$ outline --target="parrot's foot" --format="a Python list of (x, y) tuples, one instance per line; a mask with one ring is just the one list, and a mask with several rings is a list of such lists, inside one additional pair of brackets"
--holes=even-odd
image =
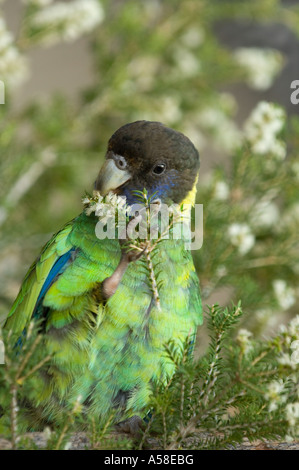
[(117, 431), (128, 433), (129, 433), (134, 436), (137, 437), (141, 435), (145, 428), (145, 422), (138, 416), (136, 415), (132, 417), (120, 422), (115, 425)]
[(144, 253), (146, 249), (146, 246), (142, 247), (141, 251), (133, 250), (127, 251), (123, 248), (121, 259), (116, 269), (112, 275), (104, 280), (102, 284), (102, 295), (105, 300), (108, 300), (116, 291), (127, 268), (130, 263), (138, 260)]
[(148, 248), (148, 244), (146, 242), (144, 243), (140, 243), (140, 245), (138, 249), (134, 248), (126, 250), (125, 245), (123, 249), (122, 250), (122, 256), (124, 260), (125, 260), (127, 264), (134, 262), (138, 260), (144, 255), (147, 248)]
[[(148, 247), (148, 243), (141, 243), (139, 247), (134, 247), (130, 245), (130, 239), (127, 233), (127, 228), (126, 230), (125, 237), (121, 237), (119, 241), (121, 249), (121, 258), (119, 263), (113, 274), (109, 277), (105, 279), (102, 284), (102, 295), (104, 300), (108, 300), (116, 291), (121, 281), (123, 276), (127, 269), (130, 263), (138, 261), (145, 253)], [(129, 221), (128, 229), (133, 222), (136, 224), (137, 217)]]

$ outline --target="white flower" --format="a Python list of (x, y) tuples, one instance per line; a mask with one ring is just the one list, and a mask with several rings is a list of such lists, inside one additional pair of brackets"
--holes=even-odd
[(272, 314), (272, 310), (268, 309), (260, 309), (255, 312), (255, 314), (256, 318), (260, 321), (268, 320), (269, 316)]
[(3, 51), (8, 47), (12, 45), (13, 41), (13, 36), (10, 32), (3, 29), (0, 32), (0, 50), (3, 55)]
[(237, 48), (234, 53), (234, 56), (237, 62), (246, 70), (248, 78), (248, 84), (253, 88), (259, 90), (264, 90), (269, 89), (283, 65), (283, 57), (279, 51), (271, 49), (247, 48)]
[(159, 109), (160, 118), (162, 122), (166, 122), (170, 124), (172, 124), (180, 120), (182, 115), (182, 113), (180, 107), (180, 103), (178, 98), (171, 96), (165, 96), (160, 100)]
[(85, 210), (86, 215), (91, 215), (94, 211), (96, 218), (97, 216), (104, 226), (109, 220), (115, 221), (116, 214), (130, 215), (130, 208), (126, 204), (126, 198), (115, 194), (111, 192), (104, 197), (103, 198), (98, 191), (94, 191), (93, 197), (84, 197), (82, 200), (83, 204), (87, 206)]
[(203, 29), (201, 27), (197, 26), (196, 27), (192, 27), (187, 30), (183, 35), (181, 39), (184, 45), (190, 48), (196, 48), (200, 46), (203, 42), (205, 37), (205, 33)]
[(217, 181), (215, 185), (214, 192), (214, 198), (217, 200), (223, 201), (227, 200), (230, 192), (227, 183), (223, 181)]
[(291, 360), (295, 363), (299, 364), (299, 340), (296, 340), (291, 343), (290, 347), (293, 351), (293, 353), (291, 355)]
[(175, 51), (175, 58), (179, 72), (180, 76), (188, 78), (198, 75), (201, 69), (201, 64), (198, 58), (192, 52), (185, 48), (177, 48)]
[(221, 278), (227, 275), (228, 273), (227, 268), (223, 265), (219, 265), (216, 270), (216, 276), (219, 278)]
[(262, 101), (255, 108), (245, 123), (244, 128), (245, 137), (251, 145), (253, 152), (261, 155), (270, 154), (276, 157), (277, 160), (281, 160), (285, 158), (286, 154), (286, 145), (277, 137), (284, 127), (285, 121), (285, 114), (282, 108), (275, 106), (274, 104)]
[(268, 388), (266, 396), (268, 399), (272, 399), (282, 394), (285, 390), (284, 384), (282, 379), (280, 379), (278, 380), (272, 381), (268, 386)]
[(277, 205), (274, 203), (269, 201), (265, 201), (261, 200), (263, 201), (258, 202), (253, 209), (251, 216), (251, 221), (253, 226), (260, 228), (267, 228), (272, 226), (276, 224), (279, 220), (279, 211)]
[(70, 41), (74, 41), (83, 34), (91, 31), (99, 24), (103, 21), (104, 13), (100, 3), (96, 0), (75, 0), (69, 3), (57, 2), (37, 12), (33, 17), (31, 21), (31, 25), (42, 30), (43, 36), (42, 42), (48, 45), (53, 45), (61, 40)]
[(133, 86), (131, 92), (136, 93), (136, 84), (139, 89), (143, 91), (147, 90), (151, 88), (156, 79), (156, 75), (158, 72), (160, 62), (159, 58), (153, 55), (145, 55), (141, 56), (133, 57), (133, 58), (127, 67), (127, 72), (133, 80), (129, 80), (125, 81), (125, 90), (129, 83)]
[(209, 106), (196, 115), (196, 119), (199, 124), (213, 135), (213, 139), (216, 144), (226, 151), (231, 151), (238, 147), (241, 141), (241, 133), (232, 119), (230, 119), (225, 111), (219, 107), (215, 107)]
[(101, 196), (99, 192), (94, 191), (93, 197), (86, 196), (82, 199), (82, 203), (87, 206), (85, 209), (85, 213), (89, 216), (92, 212), (96, 212), (96, 210), (99, 210), (99, 204), (100, 206), (104, 198)]
[(87, 196), (83, 198), (82, 199), (82, 203), (85, 205), (89, 204), (91, 202), (91, 198)]
[(28, 71), (26, 58), (22, 55), (20, 53), (13, 43), (14, 39), (12, 34), (6, 29), (6, 25), (4, 19), (0, 17), (0, 76), (4, 83), (13, 86), (11, 87), (17, 86), (26, 79), (28, 75)]
[(283, 310), (286, 310), (293, 306), (296, 300), (295, 295), (294, 296), (295, 292), (294, 289), (288, 286), (285, 280), (278, 279), (274, 281), (273, 280), (273, 285), (274, 293), (278, 303)]
[(275, 134), (281, 131), (285, 123), (285, 115), (284, 110), (280, 107), (272, 103), (264, 101), (260, 101), (257, 105), (252, 112), (250, 118), (250, 122), (258, 126), (266, 126), (269, 131)]
[(219, 108), (209, 106), (201, 111), (198, 115), (198, 121), (206, 128), (215, 128), (222, 124), (227, 118), (226, 114)]
[(245, 329), (240, 329), (238, 332), (236, 339), (237, 343), (240, 345), (241, 349), (244, 354), (248, 353), (252, 348), (252, 344), (250, 338), (252, 337), (252, 333), (249, 331)]
[(280, 357), (278, 358), (278, 362), (282, 365), (289, 367), (294, 370), (298, 370), (298, 363), (296, 359), (295, 361), (293, 357), (292, 359), (292, 355), (286, 353), (282, 353)]
[(297, 315), (289, 322), (288, 326), (288, 330), (290, 335), (299, 339), (299, 315)]
[(291, 403), (287, 404), (285, 411), (286, 413), (286, 418), (290, 426), (293, 427), (298, 423), (299, 417), (299, 402), (294, 402), (296, 403)]
[(243, 224), (233, 223), (228, 227), (228, 233), (231, 243), (238, 248), (240, 254), (244, 255), (254, 246), (255, 242), (255, 237), (252, 233), (250, 228), (247, 224)]
[(269, 407), (269, 411), (275, 411), (280, 403), (284, 403), (286, 401), (287, 397), (284, 393), (286, 392), (285, 386), (283, 380), (281, 379), (277, 379), (279, 380), (275, 380), (268, 384), (268, 386), (267, 390), (265, 394), (265, 398), (270, 401)]

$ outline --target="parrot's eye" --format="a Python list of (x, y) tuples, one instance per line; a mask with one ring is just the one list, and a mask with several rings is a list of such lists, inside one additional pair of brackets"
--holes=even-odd
[(127, 164), (127, 163), (124, 157), (122, 156), (117, 156), (115, 160), (116, 165), (119, 169), (124, 170), (126, 168)]
[(155, 165), (152, 171), (155, 175), (162, 175), (160, 174), (164, 173), (165, 169), (166, 169), (166, 165), (163, 163)]

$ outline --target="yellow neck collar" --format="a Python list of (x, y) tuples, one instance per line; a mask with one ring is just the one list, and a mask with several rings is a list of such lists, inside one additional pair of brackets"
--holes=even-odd
[(192, 190), (188, 193), (186, 197), (182, 202), (181, 204), (191, 204), (192, 208), (194, 206), (195, 202), (196, 195), (197, 189), (198, 175), (193, 186)]

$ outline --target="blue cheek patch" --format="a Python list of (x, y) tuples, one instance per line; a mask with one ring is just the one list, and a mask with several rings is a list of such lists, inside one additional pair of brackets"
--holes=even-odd
[(161, 185), (157, 185), (157, 186), (152, 188), (152, 194), (156, 194), (154, 195), (158, 198), (167, 197), (171, 189), (174, 185), (175, 184), (170, 181), (166, 182)]
[[(177, 175), (175, 170), (171, 171), (173, 172), (169, 172), (167, 179), (160, 183), (158, 182), (154, 184), (151, 188), (147, 188), (149, 197), (154, 196), (161, 199), (167, 197), (172, 189), (177, 183)], [(123, 194), (126, 198), (127, 204), (130, 205), (138, 203), (138, 200), (135, 195), (133, 191), (137, 190), (141, 191), (145, 188), (137, 187), (133, 187), (127, 186), (123, 188)]]

